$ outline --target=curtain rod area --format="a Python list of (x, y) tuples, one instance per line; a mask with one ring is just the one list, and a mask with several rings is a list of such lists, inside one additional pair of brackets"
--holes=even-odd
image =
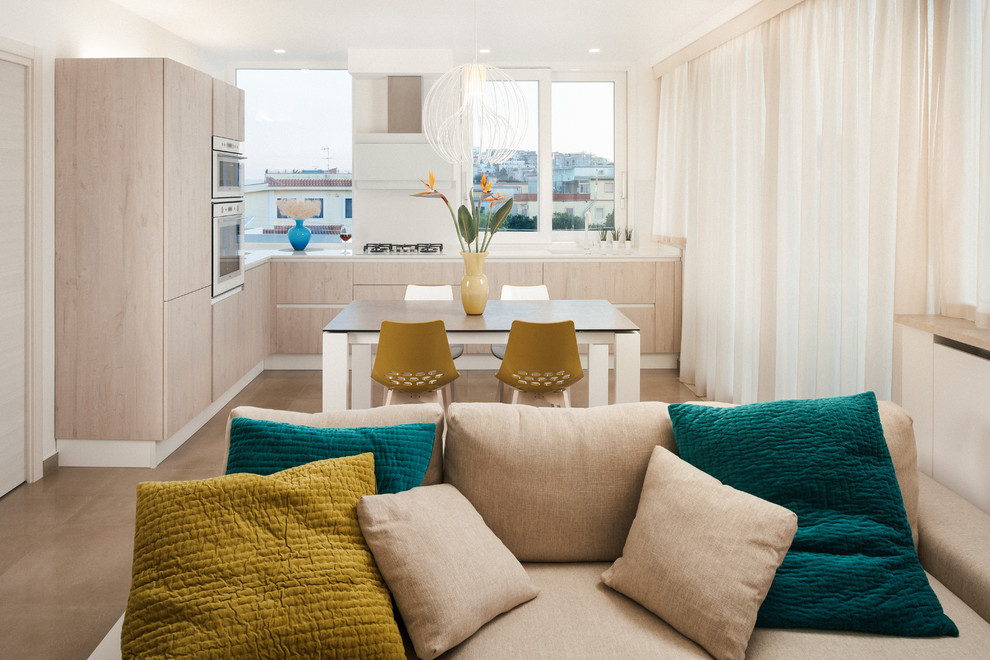
[(661, 55), (660, 60), (652, 66), (655, 79), (659, 78), (681, 65), (707, 52), (769, 20), (804, 0), (759, 0), (747, 8), (740, 10), (738, 4), (749, 4), (746, 2), (738, 3), (718, 17), (735, 13), (734, 17), (718, 21), (718, 25), (687, 44), (682, 46), (677, 44), (667, 53)]

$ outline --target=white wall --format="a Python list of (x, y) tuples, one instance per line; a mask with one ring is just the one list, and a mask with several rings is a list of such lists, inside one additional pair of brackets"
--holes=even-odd
[[(56, 58), (89, 57), (167, 57), (215, 76), (224, 77), (224, 62), (206, 51), (178, 38), (106, 0), (25, 0), (6, 3), (0, 23), (0, 36), (40, 50), (42, 79), (40, 118), (42, 137), (42, 200), (39, 219), (43, 224), (43, 245), (54, 246), (54, 62)], [(43, 277), (43, 390), (42, 457), (47, 458), (55, 454), (54, 416), (54, 249), (46, 247), (42, 261)]]

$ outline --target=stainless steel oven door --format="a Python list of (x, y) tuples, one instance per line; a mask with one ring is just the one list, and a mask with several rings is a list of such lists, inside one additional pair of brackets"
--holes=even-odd
[(242, 287), (244, 280), (244, 262), (242, 246), (244, 217), (244, 203), (240, 201), (214, 204), (213, 231), (213, 271), (212, 292), (213, 298)]
[(244, 170), (246, 158), (243, 154), (242, 144), (238, 141), (214, 136), (213, 141), (213, 170), (212, 193), (212, 199), (242, 198), (244, 194)]

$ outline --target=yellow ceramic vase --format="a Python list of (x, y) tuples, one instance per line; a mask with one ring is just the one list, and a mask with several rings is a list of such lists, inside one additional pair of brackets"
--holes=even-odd
[(461, 281), (461, 301), (467, 315), (478, 315), (483, 314), (488, 300), (489, 288), (487, 277), (483, 272), (483, 266), (488, 252), (460, 252), (464, 261), (466, 274)]

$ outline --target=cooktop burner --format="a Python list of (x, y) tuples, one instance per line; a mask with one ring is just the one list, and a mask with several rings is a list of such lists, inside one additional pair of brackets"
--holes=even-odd
[(438, 254), (443, 252), (443, 245), (439, 243), (394, 244), (390, 243), (369, 243), (364, 245), (363, 249), (364, 253), (375, 254), (383, 253), (396, 254)]

